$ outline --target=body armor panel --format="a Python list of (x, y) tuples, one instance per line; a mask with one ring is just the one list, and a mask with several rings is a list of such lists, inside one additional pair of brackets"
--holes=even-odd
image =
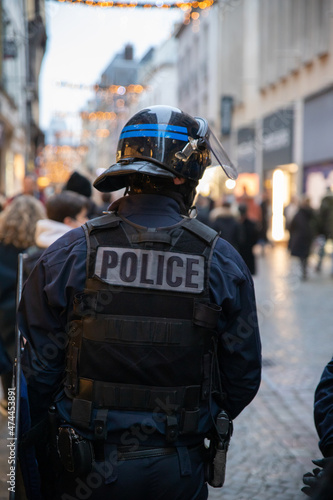
[(211, 257), (217, 236), (216, 232), (195, 220), (186, 219), (171, 228), (148, 229), (123, 220), (114, 213), (86, 222), (85, 229), (88, 248), (86, 290), (75, 297), (74, 312), (77, 318), (71, 324), (67, 363), (66, 395), (73, 399), (72, 418), (74, 422), (80, 413), (90, 414), (92, 408), (103, 410), (146, 411), (165, 414), (167, 435), (169, 426), (177, 429), (176, 434), (196, 432), (198, 426), (201, 401), (209, 398), (212, 340), (221, 308), (210, 303), (208, 283)]

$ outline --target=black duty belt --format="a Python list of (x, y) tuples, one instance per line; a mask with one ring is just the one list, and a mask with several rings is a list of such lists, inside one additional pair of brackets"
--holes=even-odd
[[(177, 447), (139, 447), (138, 449), (131, 451), (133, 447), (125, 446), (117, 447), (117, 455), (118, 461), (133, 460), (133, 459), (148, 458), (170, 455), (177, 453)], [(104, 454), (98, 442), (94, 441), (93, 444), (94, 449), (97, 460), (104, 460)], [(197, 451), (203, 448), (203, 443), (201, 443), (191, 446), (187, 446), (188, 452)]]
[(140, 449), (133, 451), (128, 451), (121, 447), (117, 449), (118, 459), (120, 461), (136, 459), (143, 458), (148, 458), (161, 456), (175, 454), (177, 453), (177, 449), (174, 447), (156, 448), (152, 448)]

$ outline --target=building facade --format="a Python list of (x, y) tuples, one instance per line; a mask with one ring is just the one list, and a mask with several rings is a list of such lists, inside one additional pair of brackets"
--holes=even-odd
[[(276, 240), (285, 238), (283, 209), (293, 195), (309, 194), (314, 207), (318, 205), (327, 187), (333, 187), (331, 126), (333, 99), (333, 4), (332, 0), (269, 0), (236, 0), (232, 2), (220, 0), (201, 21), (199, 31), (194, 30), (192, 23), (183, 26), (179, 34), (179, 53), (183, 60), (179, 67), (184, 69), (184, 63), (189, 62), (186, 71), (179, 75), (179, 105), (192, 113), (200, 112), (210, 120), (230, 155), (238, 165), (240, 174), (234, 192), (237, 197), (245, 190), (260, 199), (264, 192), (271, 200), (273, 213), (272, 236)], [(209, 99), (214, 105), (205, 109), (206, 98), (198, 90), (196, 80), (203, 86), (205, 81), (205, 71), (201, 65), (201, 55), (205, 50), (208, 54), (208, 87)], [(209, 38), (205, 45), (205, 30), (206, 22), (215, 34), (215, 43)], [(191, 59), (191, 51), (196, 54), (195, 60)]]
[(39, 128), (38, 89), (38, 78), (46, 44), (44, 0), (22, 0), (13, 2), (9, 0), (0, 0), (0, 9), (1, 50), (0, 71), (0, 191), (9, 196), (21, 190), (22, 179), (27, 172), (35, 171), (35, 159), (39, 149), (43, 143), (43, 134)]

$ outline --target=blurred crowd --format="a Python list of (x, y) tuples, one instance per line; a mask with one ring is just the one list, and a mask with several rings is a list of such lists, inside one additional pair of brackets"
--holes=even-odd
[[(199, 195), (196, 201), (197, 218), (220, 233), (221, 236), (237, 249), (248, 266), (252, 274), (256, 274), (256, 253), (254, 249), (256, 245), (260, 247), (263, 254), (266, 245), (272, 245), (268, 235), (272, 215), (271, 210), (271, 202), (268, 193), (264, 193), (260, 203), (256, 202), (254, 197), (248, 196), (245, 189), (243, 195), (235, 200), (222, 199), (214, 203), (210, 198)], [(310, 199), (305, 195), (299, 197), (293, 196), (290, 202), (284, 209), (284, 218), (288, 239), (287, 247), (291, 255), (299, 259), (301, 275), (301, 280), (306, 280), (308, 276), (309, 260), (310, 255), (314, 255), (316, 263), (315, 271), (321, 273), (324, 255), (331, 255), (331, 275), (333, 279), (333, 193), (329, 187), (321, 202), (319, 209), (314, 209), (311, 205)]]
[[(17, 265), (18, 255), (24, 252), (24, 278), (28, 275), (35, 263), (46, 248), (66, 232), (83, 224), (86, 220), (102, 215), (114, 201), (109, 193), (95, 193), (99, 200), (93, 199), (93, 190), (91, 181), (79, 172), (73, 172), (66, 183), (55, 192), (40, 192), (37, 188), (36, 178), (28, 174), (24, 179), (21, 192), (12, 198), (7, 198), (0, 192), (0, 362), (0, 370), (3, 393), (7, 395), (7, 390), (11, 383), (13, 361), (15, 356), (15, 334)], [(268, 236), (271, 217), (271, 201), (268, 194), (264, 192), (260, 204), (244, 190), (243, 195), (236, 199), (224, 198), (215, 202), (211, 199), (199, 194), (195, 202), (197, 219), (214, 229), (239, 252), (253, 276), (257, 271), (255, 245), (263, 254), (267, 245), (273, 245)], [(285, 225), (289, 235), (288, 249), (291, 255), (299, 259), (302, 279), (307, 279), (309, 254), (316, 253), (316, 271), (320, 273), (328, 242), (332, 247), (333, 233), (333, 194), (329, 189), (321, 202), (319, 210), (313, 210), (308, 197), (298, 199), (294, 196), (284, 210)], [(0, 413), (7, 414), (7, 403), (4, 398), (0, 403)], [(333, 278), (333, 253), (331, 249), (331, 274)]]
[[(24, 178), (21, 192), (15, 196), (10, 198), (0, 195), (1, 210), (0, 215), (0, 369), (3, 394), (7, 394), (12, 382), (12, 369), (15, 356), (15, 337), (17, 280), (18, 268), (18, 254), (25, 253), (23, 278), (25, 279), (40, 256), (47, 247), (66, 232), (81, 225), (90, 218), (102, 215), (103, 211), (107, 210), (112, 200), (109, 194), (103, 195), (98, 203), (92, 199), (92, 185), (89, 179), (77, 172), (73, 172), (66, 184), (56, 192), (49, 192), (47, 196), (38, 190), (35, 177), (29, 175)], [(0, 413), (7, 415), (7, 401), (5, 397), (0, 402)]]

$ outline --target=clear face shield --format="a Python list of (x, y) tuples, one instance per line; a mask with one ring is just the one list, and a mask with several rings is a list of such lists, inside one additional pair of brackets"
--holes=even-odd
[(198, 133), (204, 140), (217, 163), (217, 164), (221, 166), (227, 176), (232, 180), (236, 180), (238, 176), (237, 169), (228, 156), (221, 143), (210, 128), (207, 121), (203, 118), (195, 117), (200, 126)]
[[(189, 141), (181, 152), (176, 153), (176, 158), (186, 161), (194, 151), (199, 150), (204, 148), (208, 148), (216, 162), (216, 164), (221, 166), (227, 176), (232, 180), (236, 180), (238, 176), (237, 169), (228, 156), (221, 143), (209, 127), (207, 120), (195, 116), (195, 119), (199, 125), (199, 129), (197, 134), (201, 138), (195, 139), (189, 137)], [(214, 166), (215, 161), (212, 161), (212, 166)]]

